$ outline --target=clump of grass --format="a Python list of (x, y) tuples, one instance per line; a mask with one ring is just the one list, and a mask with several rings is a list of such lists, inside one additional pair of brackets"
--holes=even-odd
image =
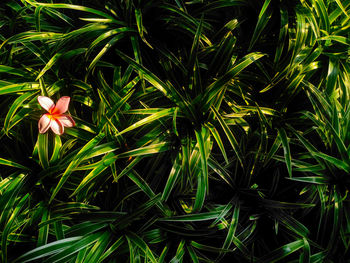
[[(266, 262), (345, 262), (349, 257), (349, 242), (350, 132), (348, 38), (349, 3), (337, 1), (282, 1), (198, 0), (186, 2), (165, 0), (137, 1), (108, 0), (103, 4), (92, 1), (62, 1), (4, 0), (0, 6), (0, 144), (0, 250), (1, 262)], [(38, 132), (38, 120), (44, 112), (37, 101), (38, 96), (48, 96), (55, 101), (65, 95), (71, 98), (69, 113), (77, 125), (65, 129), (62, 135)]]

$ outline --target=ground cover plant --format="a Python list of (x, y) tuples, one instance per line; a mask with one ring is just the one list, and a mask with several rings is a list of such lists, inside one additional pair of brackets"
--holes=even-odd
[(110, 0), (104, 1), (82, 0), (1, 0), (0, 9), (0, 262), (302, 262), (347, 262), (350, 258), (350, 212), (348, 195), (350, 184), (350, 92), (349, 39), (350, 1), (328, 0), (191, 0)]

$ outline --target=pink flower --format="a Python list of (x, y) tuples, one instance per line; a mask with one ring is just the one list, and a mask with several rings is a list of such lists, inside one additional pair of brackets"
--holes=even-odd
[(71, 98), (67, 96), (62, 97), (58, 100), (56, 105), (49, 97), (43, 96), (39, 96), (38, 99), (39, 104), (48, 112), (41, 117), (38, 123), (39, 133), (45, 133), (51, 126), (51, 130), (56, 134), (60, 135), (64, 133), (64, 127), (71, 127), (75, 126), (75, 121), (69, 116), (64, 114), (68, 109), (69, 103)]

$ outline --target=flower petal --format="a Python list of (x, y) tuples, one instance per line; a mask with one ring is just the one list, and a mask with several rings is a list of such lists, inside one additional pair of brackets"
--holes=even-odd
[(48, 130), (50, 126), (51, 120), (47, 115), (48, 114), (44, 114), (39, 120), (38, 124), (38, 128), (40, 133), (44, 133)]
[(68, 127), (73, 127), (75, 126), (75, 122), (71, 116), (65, 115), (61, 114), (63, 115), (59, 115), (56, 117), (63, 126)]
[(52, 130), (54, 133), (59, 135), (63, 134), (64, 130), (64, 127), (60, 121), (56, 119), (55, 119), (51, 121), (51, 125), (50, 126)]
[(69, 104), (70, 100), (70, 97), (66, 96), (63, 96), (57, 101), (56, 106), (53, 110), (52, 114), (61, 114), (65, 113), (68, 109)]
[(39, 103), (44, 109), (48, 111), (52, 110), (55, 106), (55, 104), (49, 97), (43, 96), (38, 96), (38, 101)]

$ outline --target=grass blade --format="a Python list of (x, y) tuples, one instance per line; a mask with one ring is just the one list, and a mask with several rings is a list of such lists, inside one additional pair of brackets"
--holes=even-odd
[(292, 177), (291, 159), (291, 155), (290, 150), (288, 139), (285, 129), (281, 128), (279, 128), (278, 131), (278, 135), (282, 144), (284, 152), (284, 155), (288, 172), (290, 178), (291, 177)]
[(233, 149), (236, 154), (237, 160), (238, 158), (240, 165), (241, 163), (242, 168), (244, 167), (243, 164), (243, 156), (241, 152), (237, 141), (231, 130), (229, 128), (225, 121), (223, 120), (221, 116), (213, 106), (212, 108), (211, 108), (224, 131), (226, 135), (226, 136), (230, 143)]
[(250, 42), (248, 50), (251, 50), (260, 35), (266, 26), (271, 16), (271, 12), (270, 12), (268, 7), (269, 7), (271, 0), (265, 0), (265, 1), (259, 14), (257, 24), (254, 31), (253, 35)]
[(66, 169), (57, 185), (53, 191), (50, 198), (50, 203), (54, 199), (58, 192), (66, 181), (72, 172), (74, 168), (76, 168), (83, 159), (92, 149), (94, 147), (102, 140), (105, 135), (103, 133), (99, 133), (97, 136), (92, 139), (86, 144), (81, 149), (70, 163)]

